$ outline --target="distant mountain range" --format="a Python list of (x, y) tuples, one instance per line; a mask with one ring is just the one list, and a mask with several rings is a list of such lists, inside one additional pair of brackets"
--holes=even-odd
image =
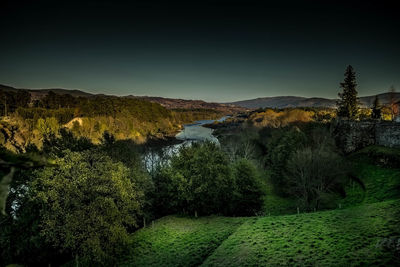
[[(136, 98), (146, 100), (150, 102), (157, 103), (169, 109), (211, 109), (216, 110), (227, 113), (233, 113), (245, 111), (247, 109), (242, 107), (233, 105), (232, 104), (214, 103), (207, 102), (200, 100), (191, 100), (168, 98), (159, 97), (143, 96), (137, 96), (129, 95), (127, 96), (121, 96), (128, 98)], [(103, 96), (105, 97), (114, 95), (94, 94), (88, 93), (80, 90), (62, 89), (57, 88), (43, 89), (30, 89), (16, 88), (0, 84), (0, 90), (9, 91), (25, 90), (29, 91), (33, 100), (39, 99), (45, 96), (51, 91), (57, 94), (69, 94), (75, 97), (88, 97)]]
[[(239, 112), (247, 110), (245, 109), (270, 108), (284, 108), (307, 107), (321, 107), (336, 108), (336, 99), (319, 98), (315, 97), (310, 98), (294, 96), (288, 96), (266, 97), (227, 103), (212, 103), (199, 100), (190, 100), (170, 98), (145, 96), (136, 96), (131, 95), (122, 97), (134, 98), (138, 98), (159, 104), (169, 109), (212, 109), (227, 112)], [(0, 90), (8, 91), (25, 90), (29, 91), (31, 93), (32, 99), (39, 99), (45, 96), (50, 91), (59, 94), (69, 94), (75, 97), (83, 97), (108, 96), (103, 94), (93, 94), (78, 90), (53, 88), (49, 89), (22, 89), (0, 84)], [(365, 107), (371, 107), (375, 98), (375, 95), (369, 96), (360, 97), (361, 104)], [(378, 95), (381, 104), (385, 105), (390, 102), (390, 93), (384, 93)], [(400, 93), (394, 93), (395, 99), (400, 100)]]
[[(278, 96), (276, 97), (266, 97), (253, 99), (234, 102), (228, 103), (234, 105), (250, 109), (265, 108), (283, 108), (306, 107), (321, 107), (336, 108), (336, 99), (316, 98), (317, 97), (309, 98), (293, 96)], [(369, 96), (360, 97), (360, 101), (362, 106), (367, 107), (371, 107), (375, 98), (375, 95)], [(385, 93), (377, 95), (381, 104), (386, 105), (390, 103), (390, 93)], [(394, 98), (400, 101), (400, 93), (394, 93)]]
[(89, 97), (94, 96), (94, 94), (88, 93), (80, 90), (72, 89), (62, 89), (58, 88), (42, 89), (33, 89), (15, 88), (13, 87), (0, 84), (0, 90), (8, 91), (12, 91), (14, 92), (18, 90), (24, 90), (29, 91), (33, 100), (39, 99), (43, 97), (48, 94), (49, 90), (57, 94), (69, 94), (75, 97)]
[(237, 112), (241, 112), (246, 110), (246, 108), (231, 104), (227, 104), (211, 102), (206, 102), (202, 100), (192, 100), (178, 99), (158, 97), (142, 96), (126, 96), (131, 97), (143, 99), (151, 102), (158, 103), (168, 109), (210, 109), (233, 113)]

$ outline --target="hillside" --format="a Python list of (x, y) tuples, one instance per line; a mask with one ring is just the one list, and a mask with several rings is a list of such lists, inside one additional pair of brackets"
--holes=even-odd
[(400, 211), (400, 201), (396, 200), (360, 206), (347, 209), (296, 215), (265, 217), (246, 221), (236, 232), (223, 242), (203, 264), (203, 266), (250, 266), (303, 265), (333, 266), (376, 265), (393, 265), (396, 260), (390, 252), (379, 246), (381, 241), (400, 231), (400, 219), (394, 220)]
[[(269, 107), (270, 108), (284, 108), (307, 107), (323, 107), (336, 108), (336, 99), (316, 98), (317, 97), (309, 98), (293, 96), (278, 96), (276, 97), (266, 97), (253, 99), (234, 102), (228, 103), (231, 104), (252, 109)], [(367, 107), (371, 107), (375, 97), (374, 95), (372, 96), (368, 96), (360, 97), (360, 101), (363, 106)], [(380, 102), (385, 105), (390, 102), (390, 93), (384, 93), (378, 95)], [(395, 99), (400, 99), (400, 93), (395, 93)]]
[(30, 92), (33, 101), (34, 100), (40, 99), (46, 96), (50, 91), (55, 93), (58, 94), (69, 94), (75, 97), (89, 97), (94, 96), (94, 94), (88, 93), (80, 90), (72, 89), (49, 88), (47, 89), (33, 89), (15, 88), (10, 86), (2, 85), (0, 83), (0, 90), (9, 91), (16, 92), (14, 91), (21, 90), (25, 90)]
[[(242, 112), (246, 110), (245, 108), (237, 106), (231, 104), (211, 103), (200, 100), (192, 100), (169, 98), (158, 97), (144, 96), (137, 96), (129, 95), (127, 96), (122, 96), (122, 98), (131, 98), (145, 100), (150, 102), (159, 104), (163, 106), (168, 109), (210, 109), (220, 111), (226, 113), (231, 113)], [(113, 95), (95, 94), (88, 93), (81, 90), (71, 89), (61, 89), (57, 88), (41, 89), (30, 89), (16, 88), (0, 84), (0, 90), (16, 92), (18, 90), (26, 90), (31, 94), (32, 100), (37, 100), (41, 99), (47, 95), (49, 91), (60, 95), (65, 94), (69, 94), (74, 97), (82, 97), (89, 98), (98, 96), (107, 97), (107, 96), (114, 97)]]
[[(243, 112), (248, 109), (267, 108), (285, 108), (308, 107), (319, 107), (336, 108), (336, 100), (332, 99), (313, 97), (309, 98), (296, 96), (287, 96), (265, 97), (226, 103), (206, 102), (202, 100), (190, 100), (186, 99), (170, 98), (147, 96), (138, 96), (130, 95), (121, 97), (136, 98), (146, 100), (150, 102), (157, 103), (168, 109), (211, 109), (227, 113), (232, 113)], [(0, 84), (0, 90), (9, 91), (26, 90), (30, 92), (33, 101), (42, 98), (51, 91), (57, 94), (69, 94), (75, 97), (83, 97), (108, 96), (103, 94), (93, 94), (85, 92), (81, 90), (71, 89), (50, 88), (48, 89), (30, 89), (16, 88), (9, 86)], [(360, 103), (366, 107), (371, 107), (376, 95), (360, 97)], [(382, 105), (387, 105), (390, 101), (390, 92), (377, 95)], [(400, 100), (400, 93), (395, 93), (395, 99)]]
[(400, 258), (395, 246), (400, 234), (400, 196), (398, 192), (400, 184), (400, 169), (381, 167), (370, 161), (366, 163), (365, 156), (370, 152), (366, 151), (349, 158), (353, 163), (355, 173), (364, 184), (364, 188), (358, 184), (351, 183), (346, 190), (348, 194), (337, 208), (332, 210), (290, 215), (233, 218), (213, 216), (199, 218), (176, 216), (167, 216), (156, 221), (153, 225), (135, 232), (131, 238), (133, 252), (123, 259), (122, 266), (275, 266), (279, 265), (318, 266), (351, 266), (368, 265), (391, 266), (398, 265)]
[[(200, 219), (171, 216), (161, 219), (155, 223), (155, 226), (140, 230), (132, 236), (132, 246), (133, 255), (124, 260), (123, 266), (242, 266), (309, 265), (331, 266), (337, 264), (341, 266), (388, 264), (394, 264), (393, 252), (378, 245), (386, 239), (396, 235), (400, 230), (400, 200), (393, 200), (344, 209), (296, 215), (244, 218), (206, 217)], [(244, 223), (238, 228), (238, 222)]]
[(200, 100), (189, 100), (183, 99), (165, 98), (161, 97), (139, 96), (127, 96), (129, 97), (138, 98), (146, 100), (151, 102), (160, 104), (168, 109), (211, 109), (231, 113), (242, 112), (246, 110), (246, 108), (231, 104), (224, 104), (212, 102), (207, 102)]

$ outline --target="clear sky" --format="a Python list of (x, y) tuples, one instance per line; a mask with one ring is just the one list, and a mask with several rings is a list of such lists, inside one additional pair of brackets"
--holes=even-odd
[(274, 1), (279, 3), (271, 4), (267, 1), (148, 1), (18, 1), (7, 1), (0, 3), (0, 83), (16, 87), (29, 88), (59, 88), (80, 89), (88, 92), (121, 95), (147, 95), (223, 102), (279, 95), (313, 96), (335, 98), (346, 67), (349, 63), (356, 69), (360, 95), (370, 95), (385, 92), (392, 85), (400, 90), (400, 21), (395, 6), (385, 1)]

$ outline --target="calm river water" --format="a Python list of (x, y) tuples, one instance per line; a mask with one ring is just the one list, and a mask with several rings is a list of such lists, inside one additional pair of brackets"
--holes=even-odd
[(202, 141), (209, 140), (214, 142), (218, 142), (218, 139), (212, 135), (213, 131), (213, 129), (203, 127), (203, 125), (208, 124), (210, 124), (216, 121), (222, 122), (228, 118), (226, 115), (225, 117), (223, 117), (218, 120), (204, 120), (196, 121), (195, 123), (189, 124), (184, 125), (184, 129), (179, 133), (176, 136), (177, 139), (187, 141), (185, 142), (196, 141)]
[(146, 168), (150, 171), (154, 169), (160, 162), (164, 157), (163, 155), (171, 156), (175, 153), (177, 153), (180, 147), (185, 145), (189, 145), (193, 142), (202, 141), (206, 141), (208, 140), (217, 143), (219, 143), (217, 138), (212, 135), (214, 130), (209, 128), (204, 127), (205, 124), (210, 124), (216, 121), (222, 122), (223, 121), (230, 117), (229, 116), (225, 116), (217, 120), (203, 120), (197, 121), (193, 123), (184, 125), (183, 130), (176, 135), (176, 139), (184, 141), (178, 144), (169, 145), (153, 150), (147, 152), (144, 156), (144, 161)]

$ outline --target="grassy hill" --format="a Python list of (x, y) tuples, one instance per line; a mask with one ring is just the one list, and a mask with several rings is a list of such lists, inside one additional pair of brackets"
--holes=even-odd
[(248, 218), (233, 218), (213, 216), (207, 217), (195, 218), (175, 216), (168, 216), (158, 220), (154, 225), (136, 232), (132, 238), (132, 254), (124, 260), (122, 266), (198, 266), (227, 238), (237, 230)]
[(217, 248), (213, 254), (206, 259), (203, 266), (244, 266), (311, 265), (326, 266), (378, 265), (387, 266), (395, 263), (392, 250), (386, 250), (378, 245), (383, 240), (400, 234), (400, 200), (369, 204), (346, 209), (295, 215), (265, 217), (254, 220), (248, 220)]
[[(400, 169), (379, 166), (366, 159), (367, 151), (351, 157), (354, 168), (354, 174), (360, 179), (359, 183), (353, 182), (348, 185), (346, 198), (339, 201), (342, 207), (333, 210), (307, 213), (259, 217), (233, 218), (215, 216), (198, 218), (175, 216), (165, 217), (155, 222), (154, 226), (149, 226), (134, 233), (131, 238), (132, 251), (122, 265), (131, 266), (269, 266), (285, 265), (308, 266), (312, 265), (321, 266), (391, 266), (400, 264), (400, 251), (398, 246), (400, 238)], [(272, 214), (286, 213), (290, 203), (283, 203), (281, 207), (276, 208)], [(277, 205), (279, 200), (275, 199)]]

